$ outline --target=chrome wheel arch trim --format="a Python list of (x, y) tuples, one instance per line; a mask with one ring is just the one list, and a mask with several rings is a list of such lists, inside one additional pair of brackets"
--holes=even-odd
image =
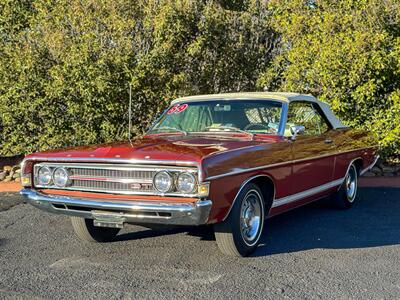
[[(275, 192), (276, 194), (275, 182), (271, 176), (266, 174), (259, 174), (257, 175), (256, 175), (246, 179), (241, 185), (238, 191), (235, 196), (234, 200), (232, 202), (228, 211), (222, 221), (225, 221), (226, 219), (229, 215), (240, 193), (247, 184), (253, 180), (260, 177), (266, 177), (271, 180), (271, 181), (273, 185), (273, 189), (272, 204), (275, 200)], [(269, 208), (268, 212), (264, 212), (264, 216), (268, 216), (269, 212), (269, 211), (272, 207), (272, 205), (271, 204), (271, 208)]]
[[(350, 161), (350, 162), (347, 169), (345, 175), (344, 173), (344, 177), (342, 177), (342, 182), (338, 189), (338, 191), (344, 182), (348, 174), (351, 167), (354, 163), (355, 161), (360, 160), (362, 161), (363, 159), (361, 157), (357, 157)], [(358, 178), (358, 173), (357, 176)], [(356, 169), (357, 171), (357, 168)]]
[(380, 157), (380, 155), (376, 155), (376, 156), (373, 162), (365, 168), (361, 170), (360, 171), (359, 175), (361, 176), (367, 172), (368, 171), (372, 169), (375, 165)]

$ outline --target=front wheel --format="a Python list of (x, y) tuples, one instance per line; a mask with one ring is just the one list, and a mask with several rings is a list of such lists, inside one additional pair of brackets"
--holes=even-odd
[(258, 245), (263, 230), (265, 215), (264, 201), (262, 193), (257, 185), (251, 183), (246, 185), (239, 194), (227, 218), (222, 222), (215, 224), (214, 227), (216, 241), (220, 250), (225, 254), (233, 256), (247, 256), (253, 252), (254, 252)]
[(112, 228), (98, 227), (94, 226), (92, 219), (88, 219), (77, 217), (71, 217), (71, 222), (74, 230), (79, 239), (89, 242), (108, 242), (113, 240), (120, 230), (119, 228)]
[(349, 169), (343, 182), (339, 190), (333, 195), (332, 199), (335, 206), (341, 209), (347, 209), (351, 207), (357, 198), (358, 182), (358, 174), (357, 169), (353, 163)]

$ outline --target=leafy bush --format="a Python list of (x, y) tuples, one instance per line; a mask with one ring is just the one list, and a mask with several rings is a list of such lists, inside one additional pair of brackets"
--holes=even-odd
[(134, 103), (133, 108), (134, 132), (139, 133), (148, 126), (153, 116), (163, 110), (173, 98), (186, 95), (262, 89), (265, 85), (271, 90), (283, 90), (311, 93), (330, 103), (337, 114), (349, 125), (370, 130), (378, 135), (384, 156), (399, 156), (400, 108), (400, 19), (398, 0), (367, 0), (311, 1), (295, 0), (247, 1), (135, 0), (3, 0), (0, 5), (0, 156), (72, 145), (95, 143), (126, 139), (127, 129), (128, 85), (132, 85)]
[(174, 98), (181, 95), (254, 89), (259, 70), (265, 67), (271, 56), (273, 33), (268, 31), (266, 7), (249, 3), (244, 10), (229, 10), (212, 1), (102, 0), (16, 1), (8, 0), (2, 3), (0, 25), (1, 39), (0, 74), (1, 148), (2, 154), (18, 153), (71, 145), (103, 142), (127, 138), (128, 85), (132, 85), (134, 100), (133, 110), (135, 129), (138, 133), (148, 125), (153, 116), (164, 108)]
[(312, 94), (329, 103), (338, 116), (349, 125), (369, 130), (378, 136), (383, 156), (400, 156), (400, 14), (400, 3), (396, 0), (370, 0), (310, 1), (305, 6), (303, 0), (277, 1), (271, 1), (271, 10), (273, 14), (273, 27), (281, 36), (279, 54), (275, 56), (272, 64), (259, 78), (259, 85), (266, 86), (272, 89), (295, 91)]

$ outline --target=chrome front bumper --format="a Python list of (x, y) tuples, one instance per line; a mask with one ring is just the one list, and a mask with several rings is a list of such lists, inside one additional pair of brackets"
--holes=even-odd
[(52, 213), (69, 215), (97, 220), (108, 220), (124, 223), (133, 223), (180, 225), (198, 225), (205, 224), (208, 219), (212, 204), (211, 200), (199, 200), (193, 203), (174, 203), (150, 201), (118, 201), (106, 199), (107, 195), (104, 195), (105, 199), (77, 198), (73, 197), (44, 194), (36, 190), (30, 189), (23, 189), (20, 193), (27, 198), (29, 203), (38, 208)]

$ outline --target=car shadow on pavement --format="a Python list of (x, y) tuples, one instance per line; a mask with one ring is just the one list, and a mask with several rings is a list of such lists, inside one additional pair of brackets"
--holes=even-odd
[(144, 230), (129, 232), (117, 235), (113, 241), (114, 242), (133, 240), (139, 239), (152, 238), (160, 236), (172, 235), (182, 233), (187, 231), (187, 229), (181, 228), (168, 228), (164, 230), (157, 230), (149, 228), (144, 228)]
[(359, 191), (359, 198), (352, 208), (347, 210), (338, 210), (330, 207), (321, 201), (305, 206), (267, 220), (260, 246), (253, 256), (262, 256), (283, 253), (288, 253), (319, 248), (340, 249), (374, 247), (394, 245), (400, 244), (400, 189), (382, 188), (364, 188)]
[(215, 240), (214, 234), (211, 226), (198, 226), (194, 227), (182, 226), (175, 226), (177, 227), (164, 228), (166, 229), (158, 228), (159, 229), (144, 228), (144, 230), (137, 231), (120, 234), (113, 240), (113, 242), (139, 239), (150, 238), (161, 236), (172, 235), (184, 233), (188, 235), (200, 238), (202, 240)]
[[(400, 219), (399, 215), (400, 207), (400, 189), (382, 188), (361, 188), (358, 200), (350, 210), (340, 210), (333, 208), (323, 200), (304, 206), (267, 220), (264, 229), (260, 245), (253, 256), (264, 256), (282, 253), (288, 253), (320, 248), (338, 249), (372, 247), (400, 244)], [(215, 239), (211, 226), (200, 226), (198, 227), (174, 227), (163, 230), (148, 229), (120, 234), (116, 237), (115, 241), (123, 241), (150, 238), (167, 235), (186, 234), (204, 240), (211, 241)]]

